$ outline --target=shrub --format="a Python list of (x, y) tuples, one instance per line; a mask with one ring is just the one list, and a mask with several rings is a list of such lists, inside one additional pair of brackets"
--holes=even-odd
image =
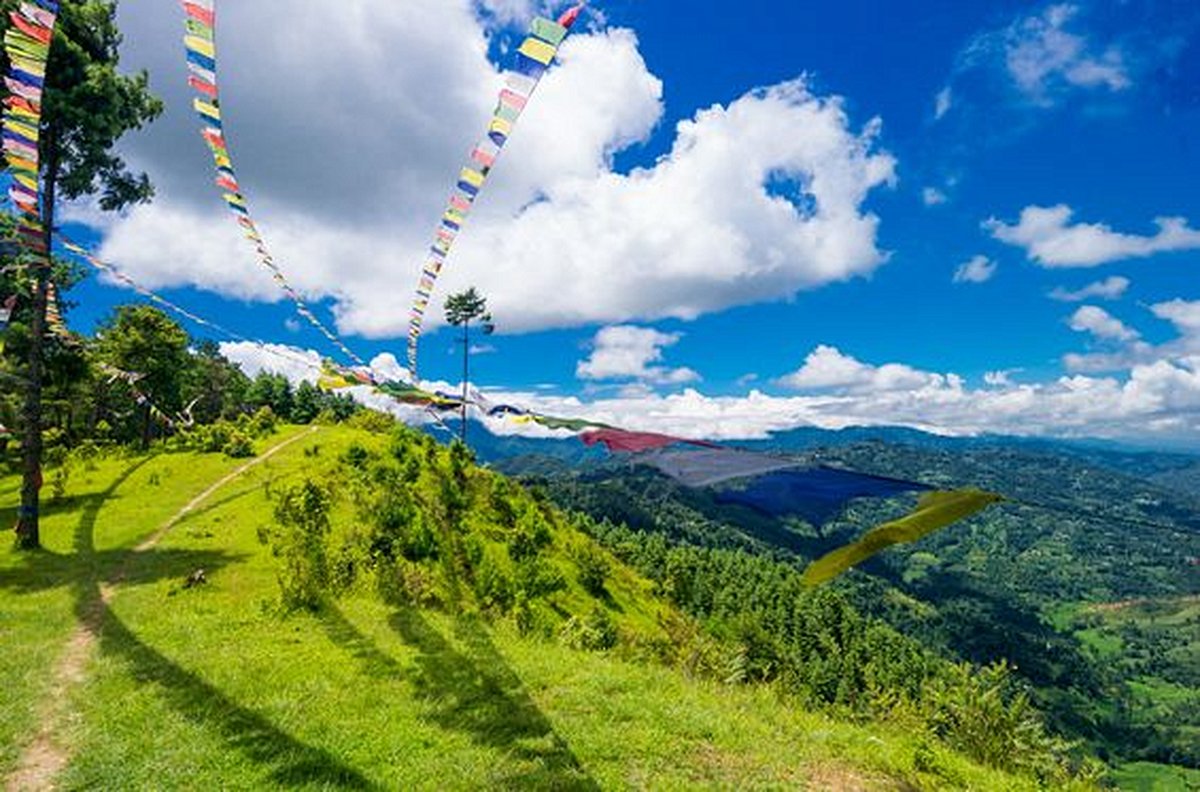
[(392, 604), (410, 604), (420, 606), (435, 606), (440, 604), (442, 600), (439, 584), (436, 574), (429, 569), (400, 558), (393, 564), (380, 568), (377, 577), (379, 594), (385, 602)]
[(326, 538), (330, 531), (331, 495), (323, 488), (310, 480), (284, 491), (275, 509), (275, 525), (259, 529), (259, 542), (270, 545), (273, 555), (281, 560), (283, 565), (277, 576), (281, 590), (282, 604), (286, 610), (308, 609), (316, 610), (330, 581), (330, 577), (326, 546)]
[(70, 475), (70, 466), (65, 464), (56, 469), (51, 478), (51, 491), (53, 500), (59, 501), (65, 497)]
[(927, 722), (936, 736), (980, 762), (1005, 770), (1031, 773), (1045, 779), (1065, 780), (1070, 774), (1066, 760), (1072, 746), (1047, 734), (1041, 717), (1024, 692), (1015, 690), (1011, 669), (1006, 663), (1001, 662), (981, 668), (967, 663), (954, 664), (927, 684), (923, 696)]
[(227, 456), (233, 458), (247, 458), (255, 456), (253, 444), (250, 438), (241, 432), (236, 430), (231, 432), (227, 441), (221, 450)]
[(567, 645), (573, 648), (594, 651), (600, 651), (609, 649), (616, 645), (618, 636), (615, 625), (605, 610), (597, 607), (585, 618), (573, 616), (565, 622), (560, 630), (560, 639)]
[(481, 607), (506, 612), (512, 607), (514, 583), (499, 559), (493, 558), (491, 553), (485, 552), (476, 568), (473, 582), (477, 600)]
[(376, 434), (388, 434), (394, 430), (397, 422), (393, 416), (371, 409), (361, 409), (356, 412), (345, 421), (346, 425)]
[(530, 600), (535, 600), (547, 597), (567, 587), (566, 579), (561, 571), (536, 557), (528, 557), (517, 563), (514, 576), (514, 583), (518, 593)]
[(577, 547), (574, 554), (574, 559), (578, 567), (578, 575), (579, 581), (586, 591), (596, 597), (602, 597), (607, 596), (605, 584), (611, 570), (609, 562), (604, 553), (590, 543), (582, 542)]
[(341, 461), (348, 466), (360, 470), (365, 470), (370, 459), (370, 452), (360, 444), (355, 442), (345, 451), (341, 457)]
[(552, 538), (549, 526), (538, 508), (534, 506), (530, 506), (525, 509), (517, 520), (508, 547), (509, 556), (515, 561), (519, 562), (527, 558), (537, 555), (541, 549), (550, 544)]
[(239, 422), (243, 424), (246, 432), (253, 438), (262, 438), (274, 433), (277, 427), (278, 419), (270, 407), (264, 406), (256, 411), (253, 416), (246, 420), (244, 416)]

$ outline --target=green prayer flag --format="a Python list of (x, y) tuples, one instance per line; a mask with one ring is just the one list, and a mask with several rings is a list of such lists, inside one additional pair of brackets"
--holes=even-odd
[(568, 419), (539, 415), (531, 415), (533, 421), (549, 429), (558, 430), (583, 431), (590, 428), (609, 428), (605, 424), (579, 419)]
[(561, 43), (568, 33), (567, 29), (556, 22), (542, 17), (538, 17), (533, 20), (530, 31), (533, 35), (546, 42), (556, 47)]

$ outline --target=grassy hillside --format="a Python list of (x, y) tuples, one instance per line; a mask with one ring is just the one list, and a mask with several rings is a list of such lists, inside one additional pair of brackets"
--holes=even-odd
[[(25, 556), (0, 547), (0, 622), (6, 658), (0, 669), (0, 773), (30, 772), (29, 761), (67, 788), (369, 788), (520, 786), (551, 788), (734, 786), (876, 789), (928, 788), (1033, 789), (1037, 784), (987, 769), (900, 725), (852, 724), (796, 709), (767, 686), (726, 685), (681, 673), (652, 659), (673, 609), (650, 594), (650, 584), (611, 559), (601, 587), (581, 582), (591, 542), (547, 510), (551, 535), (540, 556), (564, 578), (523, 623), (515, 603), (503, 619), (474, 582), (457, 605), (445, 600), (444, 578), (416, 587), (438, 606), (415, 605), (411, 579), (398, 590), (363, 572), (318, 608), (281, 613), (279, 577), (284, 564), (257, 535), (274, 522), (280, 501), (305, 480), (388, 453), (389, 437), (326, 426), (313, 431), (291, 428), (260, 442), (260, 450), (295, 441), (258, 461), (182, 452), (77, 461), (45, 512), (45, 552)], [(606, 652), (571, 649), (576, 627), (598, 607), (615, 627), (621, 642)], [(370, 529), (356, 505), (356, 473), (336, 480), (334, 536)], [(0, 503), (9, 504), (17, 482), (0, 478)], [(477, 566), (496, 549), (486, 544), (467, 552)], [(448, 465), (447, 452), (434, 450), (426, 461), (433, 467)], [(501, 526), (476, 526), (502, 545)], [(207, 582), (189, 587), (186, 580), (202, 568)], [(340, 556), (333, 565), (334, 577), (348, 574)], [(528, 495), (508, 493), (510, 503), (525, 504)]]
[[(1024, 501), (1000, 506), (912, 545), (892, 548), (833, 586), (863, 609), (949, 656), (985, 663), (1007, 659), (1034, 688), (1037, 701), (1064, 735), (1086, 739), (1110, 761), (1144, 760), (1195, 767), (1200, 760), (1194, 669), (1200, 666), (1194, 614), (1186, 609), (1168, 618), (1161, 609), (1200, 593), (1200, 579), (1191, 560), (1200, 555), (1200, 511), (1190, 498), (1114, 468), (1141, 470), (1152, 476), (1170, 460), (1103, 454), (1054, 453), (1044, 448), (988, 445), (947, 448), (868, 442), (806, 451), (822, 461), (886, 475), (915, 478), (942, 487), (973, 485), (991, 489)], [(636, 469), (559, 476), (542, 480), (558, 504), (586, 511), (596, 519), (627, 523), (638, 532), (633, 541), (641, 547), (647, 536), (660, 536), (671, 546), (743, 551), (793, 570), (905, 507), (901, 504), (855, 503), (844, 517), (819, 531), (799, 520), (773, 520), (740, 508), (717, 504), (708, 492), (681, 488), (652, 472)], [(1074, 619), (1092, 606), (1141, 599), (1154, 620)]]

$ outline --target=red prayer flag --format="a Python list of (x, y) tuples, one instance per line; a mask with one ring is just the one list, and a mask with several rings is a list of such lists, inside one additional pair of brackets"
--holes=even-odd
[(558, 21), (558, 24), (565, 28), (570, 28), (576, 22), (584, 7), (584, 3), (580, 3), (564, 13)]
[(215, 27), (215, 15), (213, 11), (203, 8), (196, 4), (184, 1), (183, 6), (187, 15), (192, 17), (210, 27)]
[(582, 433), (579, 438), (589, 447), (602, 443), (612, 452), (634, 453), (656, 449), (680, 443), (713, 448), (719, 447), (711, 443), (654, 433), (634, 432), (617, 429), (598, 429)]

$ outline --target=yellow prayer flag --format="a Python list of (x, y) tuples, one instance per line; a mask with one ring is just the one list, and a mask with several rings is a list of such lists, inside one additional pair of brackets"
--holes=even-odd
[(511, 135), (513, 127), (512, 123), (496, 115), (492, 120), (489, 126), (488, 133), (498, 132), (506, 138)]
[(209, 58), (215, 58), (215, 46), (213, 42), (193, 35), (187, 35), (184, 40), (186, 47), (190, 50), (197, 52)]
[(519, 49), (519, 52), (536, 61), (544, 65), (549, 65), (555, 56), (557, 49), (553, 46), (536, 38), (530, 37), (525, 40)]
[(809, 564), (801, 579), (806, 585), (815, 586), (831, 580), (890, 546), (900, 543), (911, 543), (939, 529), (971, 516), (992, 504), (1004, 500), (1001, 495), (973, 489), (930, 492), (922, 496), (916, 509), (902, 518), (880, 525), (864, 534), (858, 541), (834, 550)]
[(193, 105), (195, 110), (203, 115), (220, 120), (221, 116), (220, 109), (216, 106), (199, 98), (194, 98)]
[(479, 172), (469, 168), (463, 168), (460, 174), (460, 180), (464, 181), (474, 187), (481, 187), (485, 180), (485, 176)]

